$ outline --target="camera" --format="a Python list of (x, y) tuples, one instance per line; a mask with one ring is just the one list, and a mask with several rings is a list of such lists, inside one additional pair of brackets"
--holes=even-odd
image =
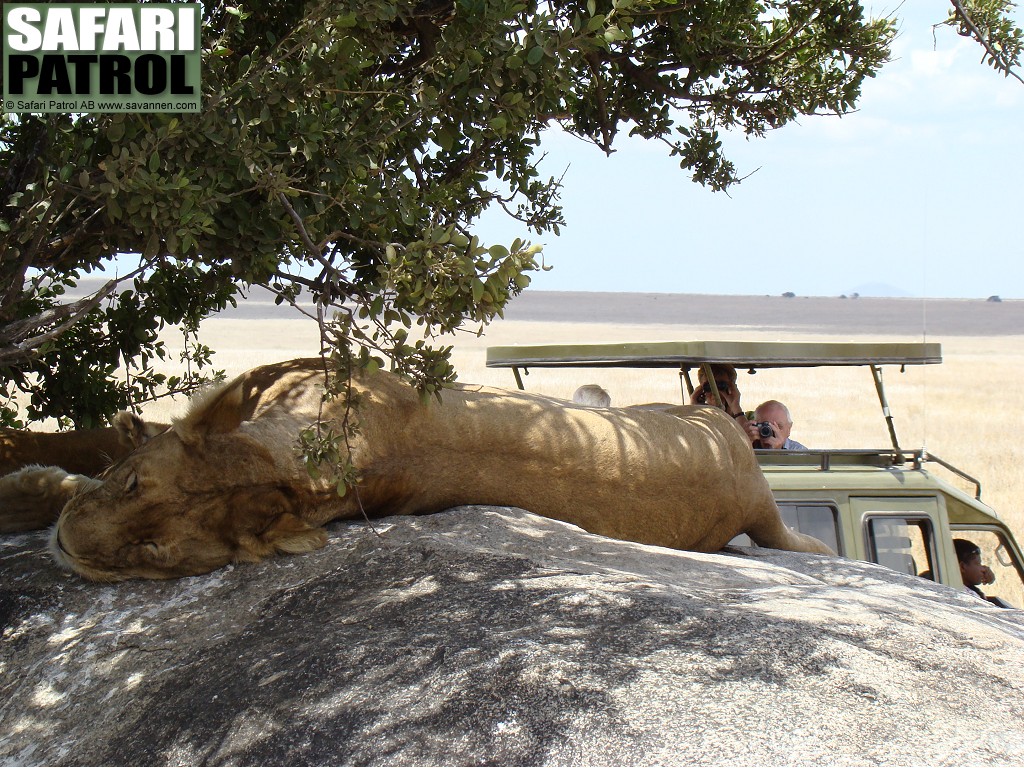
[[(705, 381), (698, 389), (698, 402), (710, 402), (711, 398), (711, 384)], [(716, 380), (715, 384), (721, 395), (724, 396), (730, 394), (732, 389), (732, 384), (727, 381), (720, 381)]]
[(771, 438), (776, 436), (775, 430), (769, 422), (758, 422), (754, 425), (758, 428), (758, 434), (761, 439)]

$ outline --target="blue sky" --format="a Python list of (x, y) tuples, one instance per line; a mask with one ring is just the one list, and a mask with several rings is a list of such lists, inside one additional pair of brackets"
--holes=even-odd
[[(562, 199), (568, 224), (559, 236), (533, 237), (502, 214), (488, 215), (476, 230), (487, 242), (509, 242), (517, 236), (545, 243), (544, 259), (554, 269), (534, 276), (533, 289), (743, 294), (837, 295), (857, 291), (864, 295), (1024, 298), (1024, 247), (1021, 184), (1024, 173), (1024, 85), (980, 63), (980, 47), (943, 26), (933, 34), (932, 23), (943, 20), (948, 4), (935, 0), (908, 0), (897, 12), (901, 30), (890, 64), (864, 86), (858, 112), (844, 117), (809, 117), (757, 140), (726, 134), (723, 143), (741, 175), (757, 171), (726, 195), (696, 186), (659, 143), (622, 139), (611, 157), (572, 137), (553, 132), (545, 138), (544, 174), (557, 176), (567, 168)], [(891, 6), (875, 6), (875, 14), (888, 14)]]

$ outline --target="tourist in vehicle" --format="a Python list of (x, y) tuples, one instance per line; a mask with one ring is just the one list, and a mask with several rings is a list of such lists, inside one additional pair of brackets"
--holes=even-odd
[(776, 400), (769, 400), (756, 407), (753, 420), (746, 420), (744, 426), (754, 448), (790, 450), (807, 450), (805, 446), (790, 438), (793, 422), (789, 409), (782, 403)]
[[(710, 364), (715, 383), (723, 402), (724, 408), (729, 415), (745, 424), (746, 416), (740, 404), (740, 392), (737, 386), (737, 371), (732, 365), (717, 363)], [(698, 384), (691, 396), (691, 404), (698, 404), (715, 405), (713, 394), (707, 381), (703, 366), (698, 369)]]
[(981, 550), (975, 543), (966, 539), (958, 538), (953, 541), (959, 564), (962, 580), (966, 590), (975, 594), (983, 599), (990, 600), (978, 587), (982, 584), (992, 584), (996, 579), (991, 569), (984, 565), (981, 560)]
[(611, 398), (608, 392), (602, 386), (595, 384), (585, 384), (577, 388), (573, 395), (572, 399), (574, 403), (590, 407), (601, 408), (607, 408), (611, 406)]

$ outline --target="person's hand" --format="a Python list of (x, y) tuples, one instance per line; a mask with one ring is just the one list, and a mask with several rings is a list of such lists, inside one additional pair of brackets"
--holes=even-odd
[(741, 413), (742, 409), (740, 403), (741, 395), (737, 386), (733, 384), (726, 390), (719, 390), (722, 397), (723, 403), (728, 414), (733, 415)]
[(981, 567), (982, 583), (986, 585), (991, 584), (995, 582), (996, 578), (994, 573), (988, 566), (982, 565)]
[(750, 422), (754, 437), (759, 441), (761, 448), (772, 449), (776, 450), (781, 449), (785, 441), (785, 437), (782, 436), (782, 431), (778, 423), (774, 422), (767, 422), (773, 428), (773, 434), (768, 437), (761, 437), (755, 422)]
[[(743, 412), (740, 402), (741, 394), (735, 383), (718, 389), (725, 411), (743, 425), (745, 418), (739, 418)], [(694, 390), (690, 397), (690, 403), (694, 405), (715, 405), (714, 397), (710, 390), (705, 393), (704, 384), (700, 383)]]
[[(737, 387), (733, 384), (726, 388), (720, 388), (719, 393), (726, 411), (730, 414), (736, 414), (741, 412), (740, 399), (740, 393)], [(690, 397), (690, 404), (697, 405), (715, 405), (714, 396), (709, 389), (706, 393), (704, 388), (705, 384), (701, 383), (694, 390)]]

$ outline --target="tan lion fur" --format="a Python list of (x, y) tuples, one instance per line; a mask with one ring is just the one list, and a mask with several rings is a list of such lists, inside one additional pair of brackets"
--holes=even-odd
[(81, 490), (99, 485), (98, 481), (83, 475), (69, 473), (58, 467), (28, 466), (0, 478), (0, 499), (4, 505), (0, 517), (0, 532), (9, 533), (42, 529), (56, 522), (63, 508), (70, 499)]
[[(321, 526), (332, 519), (371, 515), (428, 513), (467, 503), (517, 506), (610, 537), (683, 549), (716, 551), (744, 531), (763, 546), (827, 553), (825, 545), (785, 527), (747, 439), (733, 421), (716, 408), (685, 405), (674, 415), (639, 410), (587, 408), (535, 394), (464, 385), (444, 392), (443, 403), (423, 403), (412, 386), (384, 372), (355, 379), (353, 459), (360, 474), (357, 489), (339, 498), (331, 472), (313, 480), (297, 454), (297, 436), (316, 422), (322, 394), (322, 362), (315, 358), (252, 369), (206, 398), (168, 431), (152, 438), (107, 474), (101, 485), (70, 500), (53, 531), (52, 549), (60, 561), (89, 579), (112, 580), (135, 577), (164, 578), (206, 572), (233, 561), (255, 561), (278, 552), (303, 552), (322, 546), (327, 538)], [(325, 406), (324, 417), (339, 432), (345, 404), (334, 400)]]
[[(95, 477), (112, 464), (128, 455), (135, 447), (142, 435), (131, 435), (124, 430), (115, 427), (57, 432), (40, 432), (0, 428), (0, 475), (6, 475), (25, 467), (35, 465), (60, 467), (69, 472)], [(151, 435), (166, 429), (166, 425), (148, 423), (143, 425), (140, 419), (138, 425)], [(118, 418), (130, 418), (130, 414), (122, 413)]]

